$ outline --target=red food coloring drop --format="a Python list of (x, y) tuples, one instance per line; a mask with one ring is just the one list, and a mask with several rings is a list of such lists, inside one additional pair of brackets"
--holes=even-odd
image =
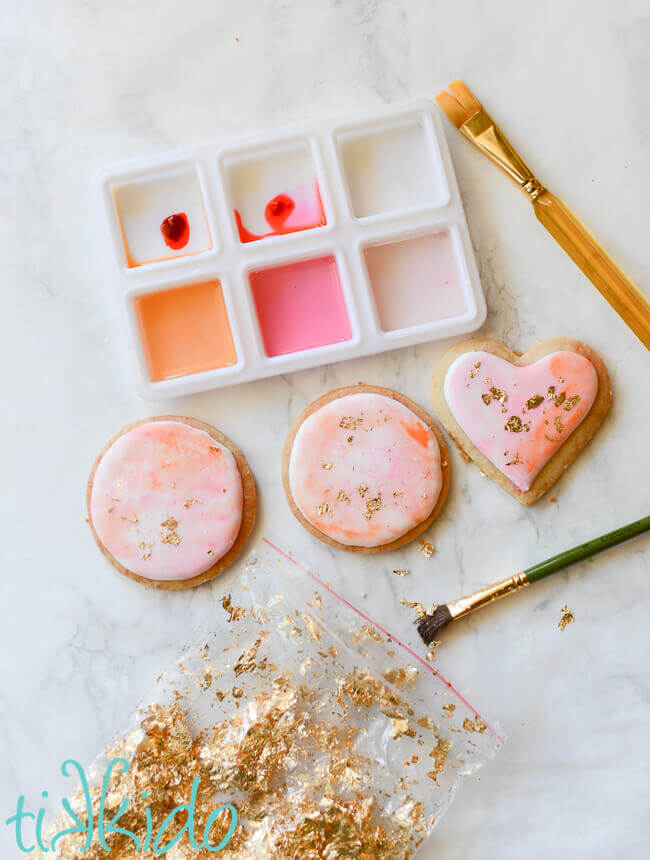
[(265, 212), (265, 218), (270, 227), (274, 230), (279, 230), (291, 214), (295, 208), (295, 203), (293, 199), (285, 194), (280, 194), (275, 197), (266, 205)]
[(190, 234), (188, 218), (186, 214), (182, 212), (168, 216), (161, 224), (160, 229), (166, 245), (174, 250), (182, 249), (188, 243)]

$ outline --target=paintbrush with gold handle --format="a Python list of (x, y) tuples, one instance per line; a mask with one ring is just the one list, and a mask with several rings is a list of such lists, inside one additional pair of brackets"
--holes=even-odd
[(531, 201), (537, 218), (589, 279), (648, 349), (650, 349), (650, 306), (645, 298), (625, 276), (580, 222), (560, 200), (543, 186), (519, 156), (494, 121), (462, 81), (456, 80), (448, 85), (449, 92), (443, 91), (436, 96), (436, 102), (463, 135), (485, 154), (525, 191)]
[(429, 645), (448, 624), (484, 606), (536, 582), (574, 563), (583, 560), (641, 534), (650, 531), (650, 515), (547, 559), (505, 579), (480, 589), (471, 594), (432, 608), (431, 612), (417, 622), (418, 631), (425, 644)]

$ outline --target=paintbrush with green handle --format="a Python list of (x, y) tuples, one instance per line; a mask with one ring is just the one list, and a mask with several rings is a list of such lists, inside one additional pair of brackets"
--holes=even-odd
[(523, 588), (573, 564), (650, 530), (650, 515), (554, 556), (512, 576), (445, 604), (438, 605), (432, 614), (424, 617), (417, 623), (418, 631), (424, 642), (429, 645), (446, 625), (494, 601)]

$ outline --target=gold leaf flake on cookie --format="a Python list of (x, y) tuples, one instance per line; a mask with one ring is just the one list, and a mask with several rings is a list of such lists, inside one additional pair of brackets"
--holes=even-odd
[(179, 524), (175, 518), (170, 516), (164, 521), (161, 524), (162, 527), (167, 529), (170, 531), (175, 531)]
[(160, 537), (161, 543), (171, 545), (177, 547), (181, 542), (181, 537), (174, 531), (169, 531), (165, 533), (161, 533)]
[(523, 426), (521, 419), (517, 416), (511, 416), (506, 423), (504, 427), (505, 430), (510, 432), (517, 433), (522, 432)]
[(349, 430), (355, 430), (363, 423), (363, 418), (358, 418), (350, 416), (343, 416), (339, 422), (339, 427)]
[(536, 394), (527, 399), (526, 404), (526, 408), (530, 410), (534, 409), (540, 406), (544, 402), (544, 398), (542, 395)]
[(400, 576), (405, 576), (409, 573), (409, 569), (403, 568), (399, 568), (397, 569), (393, 569), (393, 573)]
[(148, 543), (144, 541), (140, 541), (137, 546), (144, 551), (140, 555), (141, 560), (146, 560), (151, 557), (154, 544), (153, 542)]
[(553, 401), (556, 407), (560, 407), (564, 402), (566, 398), (566, 392), (562, 392), (556, 396), (556, 390), (555, 386), (549, 386), (547, 395), (547, 399)]
[(564, 411), (570, 411), (581, 399), (580, 395), (575, 395), (567, 399), (563, 407)]
[(366, 519), (370, 520), (375, 512), (379, 510), (383, 507), (382, 497), (380, 492), (377, 497), (366, 500), (366, 511), (362, 514)]
[(490, 393), (494, 399), (498, 401), (502, 405), (507, 401), (508, 397), (507, 393), (503, 390), (495, 388), (494, 386), (490, 388)]

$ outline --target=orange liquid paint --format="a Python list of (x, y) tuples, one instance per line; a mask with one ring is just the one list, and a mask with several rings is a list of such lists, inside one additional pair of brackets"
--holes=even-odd
[(134, 304), (150, 379), (154, 382), (237, 364), (237, 357), (220, 281), (212, 281), (157, 292), (140, 296), (135, 299)]

